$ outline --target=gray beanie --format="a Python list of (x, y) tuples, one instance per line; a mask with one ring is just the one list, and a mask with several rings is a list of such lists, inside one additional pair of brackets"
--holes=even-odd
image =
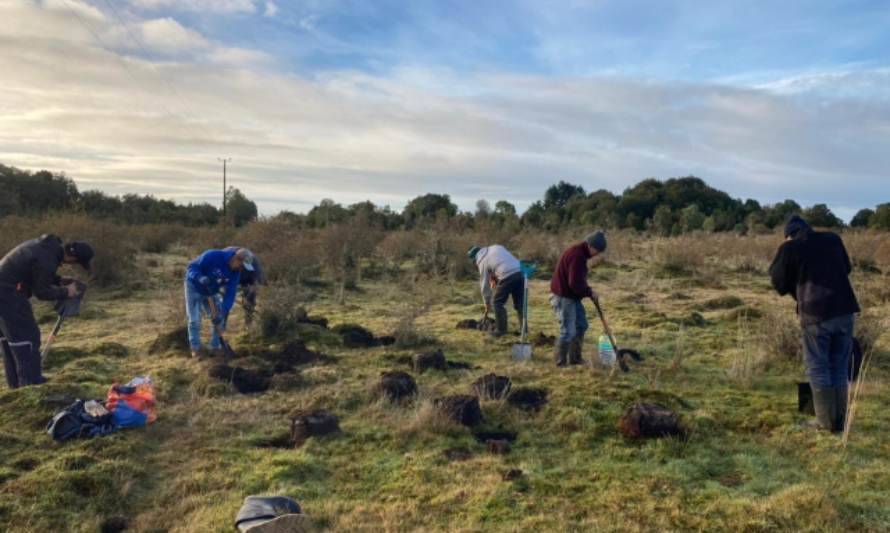
[(598, 230), (588, 235), (584, 241), (599, 252), (604, 252), (607, 247), (607, 241), (604, 233), (602, 230)]

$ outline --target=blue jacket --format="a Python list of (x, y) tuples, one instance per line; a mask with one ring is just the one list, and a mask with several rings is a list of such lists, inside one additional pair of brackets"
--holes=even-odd
[(225, 289), (221, 312), (225, 315), (229, 313), (234, 303), (240, 279), (240, 271), (232, 271), (229, 267), (229, 261), (235, 254), (237, 250), (216, 250), (212, 249), (206, 251), (189, 264), (186, 275), (186, 279), (196, 291), (207, 297), (218, 295), (223, 288)]

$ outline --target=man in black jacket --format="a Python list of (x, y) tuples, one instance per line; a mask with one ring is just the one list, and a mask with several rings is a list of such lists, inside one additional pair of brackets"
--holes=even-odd
[(40, 354), (40, 332), (28, 300), (33, 295), (42, 300), (55, 301), (76, 297), (79, 291), (75, 280), (59, 277), (56, 272), (62, 263), (79, 264), (89, 272), (94, 251), (87, 243), (79, 242), (64, 244), (57, 236), (48, 234), (21, 244), (5, 255), (0, 262), (0, 341), (4, 354), (4, 365), (7, 382), (10, 388), (40, 384), (46, 381), (42, 374)]
[(847, 404), (849, 359), (852, 347), (854, 316), (860, 309), (850, 283), (851, 263), (841, 238), (836, 233), (815, 231), (801, 218), (794, 214), (785, 227), (786, 241), (782, 244), (770, 268), (772, 284), (780, 295), (790, 294), (796, 301), (803, 333), (803, 350), (814, 401), (817, 420), (822, 428), (836, 432), (843, 431), (846, 416)]

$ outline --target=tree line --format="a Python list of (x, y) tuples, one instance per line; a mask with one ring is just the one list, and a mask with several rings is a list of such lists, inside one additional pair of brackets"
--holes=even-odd
[[(400, 212), (368, 201), (345, 206), (327, 198), (304, 214), (283, 211), (270, 218), (304, 228), (324, 228), (356, 219), (382, 230), (408, 229), (431, 226), (447, 221), (451, 227), (496, 227), (502, 229), (528, 228), (555, 231), (572, 227), (602, 227), (608, 229), (632, 229), (667, 236), (697, 231), (714, 232), (765, 233), (782, 225), (791, 214), (800, 214), (816, 227), (840, 228), (847, 225), (824, 204), (803, 207), (793, 200), (764, 205), (753, 199), (740, 200), (710, 186), (699, 178), (691, 176), (664, 180), (646, 179), (618, 194), (603, 189), (587, 192), (582, 186), (562, 181), (549, 187), (541, 200), (535, 202), (520, 214), (514, 205), (503, 199), (492, 205), (486, 200), (479, 200), (474, 211), (460, 211), (447, 194), (428, 193), (414, 198)], [(44, 170), (33, 173), (0, 164), (0, 217), (11, 214), (28, 215), (57, 211), (73, 211), (129, 224), (178, 223), (188, 226), (216, 225), (223, 221), (221, 209), (206, 203), (181, 205), (171, 201), (138, 195), (110, 196), (95, 190), (79, 192), (74, 182), (63, 174), (54, 174)], [(226, 221), (239, 227), (257, 218), (257, 206), (236, 188), (230, 188), (227, 194)], [(890, 203), (883, 203), (872, 209), (862, 209), (851, 220), (849, 226), (890, 230)]]

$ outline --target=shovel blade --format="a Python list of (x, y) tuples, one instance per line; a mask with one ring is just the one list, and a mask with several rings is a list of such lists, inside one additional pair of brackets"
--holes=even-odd
[(517, 343), (512, 346), (512, 361), (526, 361), (531, 359), (532, 355), (532, 345), (529, 343)]

